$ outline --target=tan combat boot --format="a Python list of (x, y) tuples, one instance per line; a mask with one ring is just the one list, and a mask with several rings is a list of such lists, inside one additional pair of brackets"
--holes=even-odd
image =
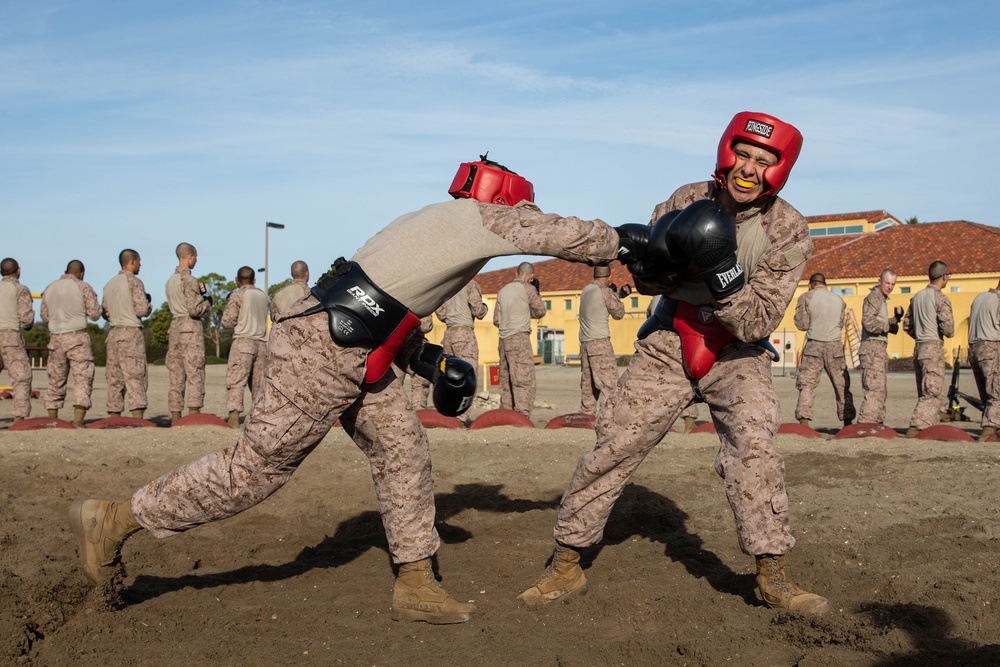
[(920, 433), (920, 429), (916, 427), (911, 426), (905, 434), (904, 437), (910, 439), (914, 438)]
[(122, 413), (120, 412), (109, 412), (108, 414), (110, 418), (121, 417)]
[(77, 428), (85, 428), (84, 419), (86, 415), (87, 409), (81, 406), (74, 406), (74, 417), (72, 423), (73, 426)]
[(239, 421), (240, 412), (234, 410), (229, 412), (228, 417), (228, 423), (230, 427), (238, 430), (240, 426)]
[(981, 443), (986, 442), (989, 438), (997, 433), (996, 427), (989, 426), (985, 426), (979, 436), (977, 441)]
[(131, 412), (131, 418), (142, 419), (144, 418), (144, 413), (145, 409), (133, 409)]
[(24, 417), (14, 416), (12, 421), (12, 425), (20, 422), (24, 420)]
[(201, 412), (201, 408), (199, 407), (189, 407), (188, 410), (188, 414), (200, 414)]
[(796, 612), (819, 615), (825, 613), (830, 607), (828, 600), (818, 595), (804, 591), (786, 578), (784, 571), (786, 560), (785, 555), (764, 555), (756, 557), (757, 573), (756, 577), (757, 591), (764, 602), (770, 607), (790, 610)]
[(557, 543), (550, 564), (535, 583), (518, 597), (529, 607), (538, 607), (546, 605), (556, 600), (563, 599), (574, 595), (587, 593), (588, 584), (585, 575), (579, 564), (581, 552), (573, 548)]
[(58, 417), (58, 409), (47, 409), (48, 418), (55, 419), (59, 418)]
[(120, 552), (123, 543), (127, 537), (141, 529), (140, 525), (132, 515), (128, 501), (115, 502), (93, 499), (77, 499), (70, 507), (69, 518), (77, 542), (78, 554), (85, 573), (95, 582), (100, 583), (112, 575), (121, 562)]
[(798, 418), (798, 423), (804, 426), (810, 426), (810, 420), (805, 418)]
[(696, 419), (693, 417), (684, 417), (684, 424), (685, 422), (684, 433), (686, 434), (691, 432), (695, 428), (696, 424)]
[(171, 411), (171, 415), (170, 419), (171, 425), (172, 425), (182, 418), (181, 417), (181, 412), (173, 411)]
[(458, 602), (441, 586), (434, 576), (430, 558), (400, 565), (393, 591), (392, 620), (422, 621), (434, 624), (449, 624), (467, 622), (476, 608), (474, 604)]

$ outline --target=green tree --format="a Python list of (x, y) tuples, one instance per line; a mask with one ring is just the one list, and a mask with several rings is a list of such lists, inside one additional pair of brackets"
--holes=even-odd
[(149, 333), (149, 340), (146, 341), (146, 346), (152, 353), (155, 349), (157, 353), (150, 358), (162, 356), (158, 352), (165, 350), (170, 343), (170, 323), (175, 318), (170, 313), (170, 308), (165, 300), (160, 307), (154, 310), (146, 320), (145, 328)]
[(196, 279), (205, 285), (207, 295), (212, 297), (213, 303), (209, 312), (203, 319), (206, 340), (214, 346), (216, 358), (222, 356), (223, 341), (225, 336), (221, 321), (223, 312), (225, 308), (228, 295), (237, 288), (235, 281), (227, 281), (225, 277), (216, 273), (210, 273)]
[(267, 291), (268, 300), (272, 299), (277, 292), (288, 285), (292, 282), (292, 278), (286, 278), (286, 279), (278, 283), (269, 286)]
[(107, 354), (107, 335), (110, 327), (106, 324), (103, 326), (96, 323), (88, 322), (86, 330), (90, 338), (92, 352), (95, 366), (102, 367), (106, 366)]
[(905, 220), (906, 224), (911, 225), (919, 224), (919, 221), (917, 216), (911, 216)]

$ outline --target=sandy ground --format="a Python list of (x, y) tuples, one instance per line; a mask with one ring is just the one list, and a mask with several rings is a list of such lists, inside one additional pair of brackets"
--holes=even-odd
[[(593, 431), (498, 428), (474, 431), (431, 430), (439, 528), (445, 543), (436, 558), (444, 585), (459, 598), (475, 601), (480, 611), (469, 623), (455, 626), (397, 623), (388, 618), (393, 575), (364, 456), (336, 428), (275, 497), (237, 517), (161, 541), (139, 533), (123, 549), (128, 568), (124, 608), (110, 609), (79, 571), (65, 510), (76, 496), (125, 498), (133, 489), (181, 463), (231, 443), (233, 431), (218, 427), (16, 432), (0, 431), (3, 504), (0, 528), (0, 664), (31, 665), (520, 665), (1000, 665), (998, 445), (876, 438), (832, 440), (837, 425), (828, 384), (821, 384), (818, 405), (828, 412), (814, 421), (824, 438), (779, 435), (776, 443), (785, 457), (793, 526), (799, 542), (789, 561), (796, 583), (830, 597), (835, 610), (815, 620), (764, 608), (753, 597), (752, 559), (739, 552), (722, 484), (711, 468), (717, 442), (714, 434), (669, 434), (641, 466), (616, 508), (602, 546), (586, 553), (589, 595), (535, 613), (519, 607), (515, 597), (539, 575), (552, 549), (551, 531), (558, 500), (579, 456), (593, 447)], [(578, 368), (539, 368), (538, 424), (578, 408)], [(903, 432), (916, 396), (912, 375), (891, 376), (888, 424)], [(152, 368), (150, 416), (162, 424), (166, 415), (166, 372)], [(209, 367), (208, 411), (224, 414), (223, 367)], [(786, 421), (793, 421), (794, 377), (775, 377)], [(10, 401), (0, 401), (0, 428), (10, 422)], [(95, 400), (104, 404), (103, 372), (99, 369)], [(45, 388), (45, 373), (35, 373), (36, 388)], [(41, 401), (34, 401), (34, 415), (45, 415)], [(969, 371), (962, 390), (974, 392)], [(962, 423), (974, 435), (979, 424)], [(87, 419), (105, 414), (100, 406)]]

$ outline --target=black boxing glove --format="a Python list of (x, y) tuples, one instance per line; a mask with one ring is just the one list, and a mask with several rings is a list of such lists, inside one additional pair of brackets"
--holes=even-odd
[(529, 282), (536, 290), (540, 295), (540, 283), (539, 279), (536, 277), (529, 281)]
[(904, 309), (900, 306), (895, 306), (894, 311), (894, 317), (897, 322), (901, 322), (904, 316)]
[(619, 244), (617, 256), (622, 263), (627, 264), (642, 260), (645, 256), (649, 238), (649, 226), (630, 223), (614, 228), (619, 237)]
[(617, 291), (619, 298), (624, 298), (628, 296), (632, 293), (632, 286), (627, 284), (620, 287)]
[(456, 357), (444, 354), (441, 346), (425, 343), (411, 356), (409, 367), (415, 374), (428, 380), (433, 386), (433, 401), (438, 412), (447, 416), (459, 416), (471, 406), (477, 387), (475, 369), (465, 361)]
[[(680, 267), (690, 262), (695, 266), (715, 299), (722, 299), (739, 291), (745, 285), (745, 274), (736, 257), (736, 231), (734, 218), (722, 205), (710, 200), (698, 200), (679, 212), (669, 223), (665, 237), (666, 254)], [(651, 248), (655, 241), (651, 235)]]
[(209, 303), (210, 307), (214, 306), (213, 297), (209, 294), (203, 294), (203, 298)]
[(147, 301), (147, 302), (151, 304), (151, 297), (150, 293), (145, 293), (145, 297)]

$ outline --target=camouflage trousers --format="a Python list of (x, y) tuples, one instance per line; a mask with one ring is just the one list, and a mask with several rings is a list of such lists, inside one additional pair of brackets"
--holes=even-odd
[(798, 367), (796, 386), (799, 393), (794, 415), (796, 419), (813, 420), (815, 396), (821, 374), (824, 369), (832, 384), (835, 396), (837, 416), (841, 422), (853, 421), (856, 415), (853, 398), (850, 388), (850, 377), (847, 369), (843, 344), (839, 342), (810, 341), (805, 342)]
[(267, 342), (248, 338), (234, 338), (228, 357), (226, 379), (227, 400), (226, 405), (227, 412), (242, 412), (244, 407), (244, 389), (249, 383), (249, 388), (252, 399), (262, 384), (267, 350)]
[(411, 396), (410, 403), (411, 409), (415, 410), (426, 409), (428, 406), (428, 398), (430, 391), (430, 382), (424, 378), (415, 374), (411, 374)]
[[(414, 412), (408, 409), (395, 366), (378, 382), (363, 385), (367, 349), (363, 347), (340, 347), (331, 340), (326, 314), (320, 313), (311, 316), (286, 320), (272, 327), (263, 382), (234, 445), (182, 466), (134, 492), (130, 506), (139, 523), (160, 539), (202, 524), (231, 517), (263, 501), (288, 481), (296, 469), (340, 417), (341, 425), (369, 460), (377, 500), (391, 555), (396, 563), (412, 562), (433, 555), (441, 542), (436, 529), (429, 441)], [(309, 297), (291, 308), (289, 314), (297, 313), (316, 303)]]
[(205, 348), (203, 328), (200, 320), (175, 318), (170, 324), (166, 361), (169, 377), (168, 405), (171, 412), (181, 412), (185, 406), (192, 408), (200, 408), (204, 406), (205, 383)]
[(30, 415), (31, 409), (30, 397), (32, 385), (32, 371), (21, 333), (16, 331), (0, 331), (0, 370), (6, 370), (10, 378), (13, 397), (12, 416), (26, 418)]
[(475, 370), (478, 376), (480, 372), (478, 342), (474, 330), (466, 327), (449, 327), (443, 335), (441, 344), (445, 353), (459, 358), (470, 364)]
[(939, 423), (941, 410), (946, 397), (945, 364), (942, 341), (916, 343), (913, 356), (916, 378), (918, 399), (910, 421), (910, 427), (922, 430)]
[(972, 367), (979, 395), (984, 407), (982, 422), (983, 427), (991, 426), (995, 428), (1000, 428), (1000, 341), (978, 341), (972, 345), (969, 351), (969, 360)]
[(587, 341), (582, 341), (580, 345), (581, 375), (581, 413), (595, 415), (597, 411), (599, 398), (606, 399), (616, 384), (618, 379), (617, 367), (615, 354), (609, 338)]
[(513, 409), (530, 418), (534, 405), (536, 386), (534, 363), (530, 334), (521, 332), (499, 340), (499, 378), (501, 402), (500, 407), (504, 409)]
[(67, 391), (67, 382), (71, 372), (74, 382), (73, 405), (88, 409), (92, 407), (91, 399), (95, 370), (90, 337), (85, 330), (60, 334), (52, 334), (48, 346), (49, 353), (46, 368), (48, 379), (48, 387), (45, 394), (44, 405), (46, 409), (59, 409), (63, 407)]
[(886, 413), (888, 360), (887, 351), (887, 342), (876, 339), (867, 339), (861, 342), (859, 350), (862, 387), (864, 395), (860, 410), (857, 416), (858, 423), (884, 424)]
[[(554, 533), (556, 540), (573, 547), (585, 547), (599, 542), (613, 507), (630, 478), (652, 448), (661, 441), (683, 408), (691, 402), (695, 394), (682, 366), (679, 337), (673, 332), (660, 330), (635, 343), (636, 353), (598, 416), (596, 448), (581, 458), (561, 501)], [(780, 419), (779, 401), (772, 385), (770, 359), (757, 345), (737, 344), (725, 348), (719, 360), (699, 383), (720, 439), (720, 447), (713, 467), (723, 479), (726, 495), (733, 513), (740, 547), (746, 554), (784, 554), (796, 543), (790, 532), (783, 460), (772, 444)]]
[(107, 340), (107, 364), (105, 369), (107, 388), (107, 412), (112, 413), (120, 413), (124, 411), (127, 396), (127, 407), (128, 411), (147, 408), (148, 373), (145, 346), (142, 330), (137, 327), (111, 327)]

